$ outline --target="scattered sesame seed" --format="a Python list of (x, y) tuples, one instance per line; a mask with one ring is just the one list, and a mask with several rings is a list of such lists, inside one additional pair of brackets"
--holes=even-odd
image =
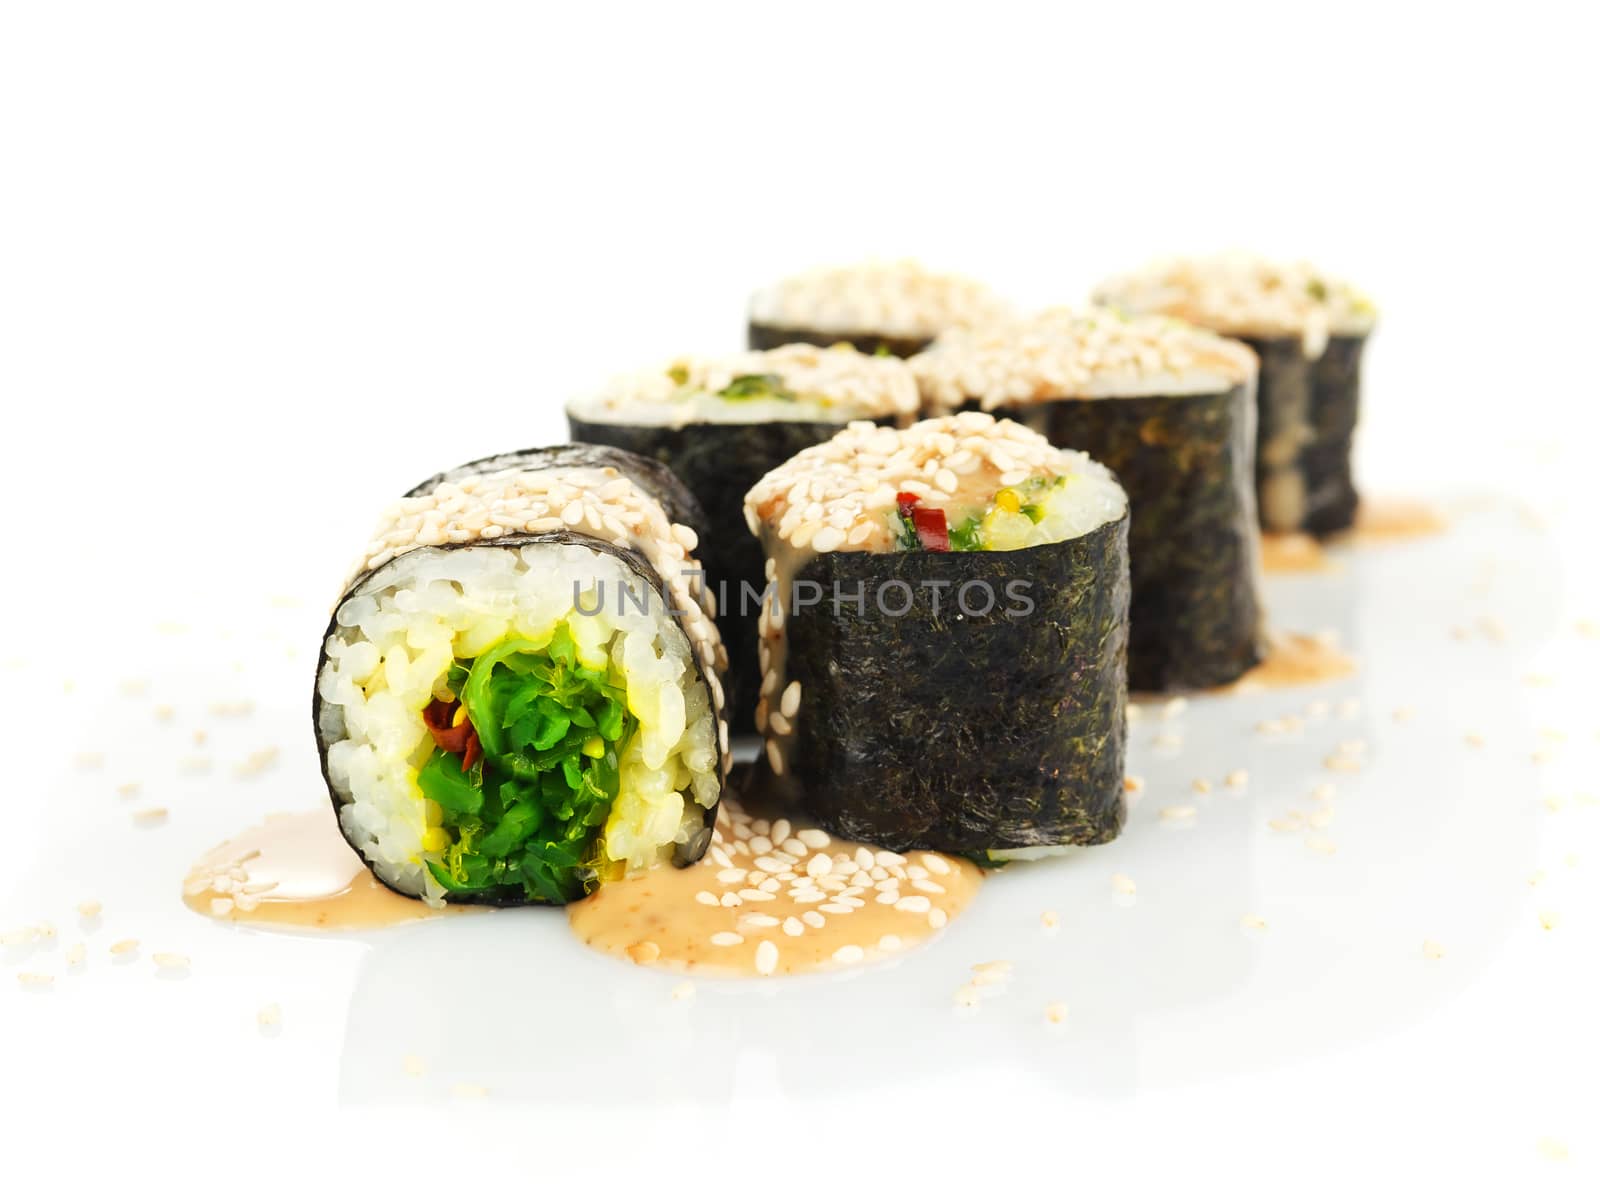
[(411, 1077), (420, 1077), (426, 1073), (426, 1064), (422, 1058), (414, 1054), (406, 1054), (402, 1061), (402, 1069), (404, 1074)]
[(81, 770), (95, 770), (104, 766), (105, 754), (97, 752), (84, 752), (76, 755), (74, 761), (75, 766)]
[(117, 941), (110, 945), (109, 952), (115, 956), (121, 956), (133, 954), (137, 951), (140, 945), (140, 940), (131, 938)]
[(981, 996), (977, 987), (971, 984), (965, 984), (955, 991), (953, 999), (956, 1006), (965, 1009), (976, 1009), (981, 1003)]
[(1169, 719), (1177, 716), (1185, 712), (1188, 706), (1188, 700), (1184, 697), (1178, 696), (1170, 699), (1163, 705), (1161, 714), (1163, 718)]
[(1065, 1022), (1068, 1016), (1068, 1007), (1063, 1001), (1052, 1001), (1045, 1007), (1045, 1020), (1052, 1025), (1059, 1025)]
[(1213, 788), (1211, 780), (1201, 777), (1193, 779), (1192, 788), (1196, 793), (1203, 794), (1209, 793)]
[(1423, 942), (1422, 953), (1425, 959), (1434, 961), (1442, 959), (1445, 953), (1444, 947), (1439, 943), (1431, 939)]
[(1333, 810), (1329, 807), (1324, 807), (1313, 812), (1307, 817), (1309, 825), (1313, 830), (1323, 830), (1332, 825), (1334, 815)]
[(1230, 787), (1237, 788), (1246, 786), (1250, 778), (1247, 770), (1240, 768), (1229, 772), (1225, 778), (1225, 784)]
[(1137, 891), (1136, 883), (1132, 878), (1122, 873), (1114, 873), (1110, 881), (1111, 887), (1114, 892), (1124, 895), (1134, 895)]
[(660, 958), (661, 952), (659, 945), (652, 941), (646, 940), (626, 947), (626, 953), (633, 962), (637, 964), (646, 965), (654, 962)]
[(1252, 930), (1261, 931), (1266, 930), (1268, 925), (1266, 920), (1258, 914), (1246, 914), (1241, 918), (1240, 923), (1241, 927)]
[(948, 922), (948, 913), (943, 909), (935, 906), (927, 913), (927, 921), (930, 929), (942, 929)]
[(1013, 970), (1013, 962), (1005, 960), (994, 960), (972, 965), (974, 975), (970, 983), (981, 986), (1002, 983), (1011, 977)]
[(1465, 742), (1470, 746), (1476, 748), (1483, 748), (1486, 744), (1486, 740), (1481, 733), (1474, 731), (1466, 734), (1464, 738)]
[(18, 983), (25, 988), (45, 988), (54, 984), (54, 977), (48, 974), (28, 971), (22, 971), (17, 974)]
[(169, 816), (169, 809), (162, 807), (153, 807), (132, 812), (132, 818), (135, 824), (142, 827), (153, 827), (165, 823)]
[(265, 1030), (275, 1029), (281, 1025), (282, 1019), (281, 1007), (275, 1003), (270, 1003), (260, 1008), (256, 1015), (256, 1021), (258, 1028)]
[(744, 943), (744, 937), (732, 931), (722, 931), (712, 935), (710, 940), (713, 945), (725, 947)]
[(673, 1001), (680, 1002), (691, 1000), (695, 996), (696, 987), (692, 981), (684, 980), (675, 985), (671, 992), (670, 996)]
[(1337, 845), (1332, 840), (1318, 836), (1313, 836), (1306, 839), (1305, 844), (1308, 849), (1322, 854), (1331, 855), (1337, 852)]
[(212, 759), (204, 756), (192, 755), (179, 760), (177, 767), (179, 774), (203, 774), (211, 771), (213, 764)]
[(191, 965), (190, 957), (182, 954), (169, 952), (159, 952), (152, 955), (152, 960), (157, 967), (164, 970), (188, 970)]
[(78, 942), (69, 947), (66, 951), (64, 956), (67, 967), (78, 967), (84, 963), (86, 958), (86, 948), (84, 943)]
[(1136, 794), (1142, 792), (1145, 786), (1145, 780), (1139, 776), (1129, 775), (1124, 778), (1124, 791), (1130, 794)]
[(1560, 916), (1555, 910), (1541, 910), (1538, 915), (1539, 922), (1542, 928), (1547, 931), (1553, 930), (1558, 924), (1560, 920)]
[(1044, 910), (1040, 916), (1040, 923), (1042, 928), (1048, 932), (1055, 932), (1059, 926), (1059, 919), (1057, 913), (1052, 910)]
[(456, 1082), (451, 1085), (451, 1095), (460, 1100), (479, 1100), (487, 1098), (489, 1094), (488, 1088), (480, 1084), (465, 1082)]
[(755, 955), (755, 967), (758, 974), (764, 976), (771, 975), (777, 966), (779, 954), (776, 944), (769, 940), (764, 940), (758, 944)]
[(1311, 792), (1312, 797), (1323, 802), (1329, 802), (1337, 797), (1337, 787), (1331, 783), (1323, 783), (1314, 788)]
[(1297, 832), (1303, 829), (1306, 821), (1297, 813), (1292, 813), (1288, 816), (1274, 818), (1268, 821), (1269, 828), (1275, 832), (1284, 833)]
[(1197, 809), (1192, 805), (1175, 805), (1162, 808), (1159, 814), (1162, 820), (1171, 821), (1182, 821), (1194, 818), (1197, 814)]
[(252, 778), (268, 770), (275, 765), (279, 754), (279, 749), (274, 745), (252, 752), (234, 766), (234, 774), (241, 778)]
[(1562, 1162), (1568, 1161), (1569, 1151), (1564, 1143), (1554, 1137), (1546, 1136), (1540, 1138), (1536, 1147), (1539, 1154), (1547, 1160)]
[(125, 799), (132, 798), (138, 794), (140, 789), (140, 784), (136, 782), (130, 782), (119, 785), (116, 789), (118, 795)]
[(834, 950), (832, 958), (835, 962), (843, 964), (852, 964), (858, 962), (863, 958), (865, 953), (859, 945), (849, 944)]
[(99, 916), (102, 910), (102, 904), (96, 899), (86, 899), (78, 904), (76, 908), (79, 915), (85, 919), (91, 919)]
[(172, 720), (175, 716), (175, 710), (172, 705), (162, 704), (155, 707), (153, 714), (156, 719), (161, 722), (167, 722)]

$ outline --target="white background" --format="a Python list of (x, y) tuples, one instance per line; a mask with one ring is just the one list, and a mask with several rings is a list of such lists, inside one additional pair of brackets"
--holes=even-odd
[[(982, 276), (1023, 303), (1078, 301), (1097, 277), (1163, 252), (1242, 246), (1315, 259), (1373, 292), (1385, 318), (1370, 351), (1361, 464), (1369, 488), (1452, 497), (1502, 490), (1537, 510), (1551, 543), (1525, 581), (1549, 593), (1550, 625), (1597, 613), (1592, 545), (1597, 219), (1592, 5), (616, 5), (5, 3), (0, 12), (0, 429), (11, 525), (0, 604), (13, 751), (0, 929), (71, 909), (81, 834), (114, 861), (172, 860), (149, 884), (174, 883), (188, 854), (244, 819), (219, 809), (144, 853), (108, 789), (72, 772), (71, 753), (139, 744), (116, 680), (203, 669), (261, 702), (260, 729), (285, 736), (284, 781), (315, 770), (300, 724), (319, 615), (386, 498), (428, 473), (476, 455), (560, 439), (562, 401), (613, 371), (678, 351), (739, 345), (745, 294), (760, 282), (817, 263), (906, 254)], [(1017, 1171), (1229, 1176), (1421, 1167), (1471, 1176), (1595, 1171), (1592, 901), (1566, 905), (1574, 924), (1561, 962), (1534, 965), (1512, 944), (1406, 1025), (1248, 1074), (1225, 1066), (1186, 1085), (1054, 1095), (992, 1066), (965, 1094), (911, 1083), (792, 1106), (761, 1096), (691, 1120), (607, 1114), (604, 1083), (574, 1088), (594, 1108), (553, 1128), (530, 1109), (468, 1137), (460, 1108), (418, 1124), (364, 1111), (335, 1116), (319, 1071), (339, 1034), (284, 1032), (288, 1054), (258, 1065), (247, 1033), (228, 1073), (185, 1057), (262, 994), (243, 980), (225, 1007), (196, 973), (186, 1014), (20, 993), (0, 983), (0, 1124), (23, 1167), (165, 1157), (246, 1177), (283, 1157), (282, 1123), (314, 1169), (359, 1165), (373, 1146), (330, 1145), (334, 1123), (352, 1125), (416, 1166), (486, 1176), (492, 1149), (523, 1177), (570, 1158), (598, 1173), (649, 1156), (674, 1177), (723, 1144), (767, 1177), (908, 1155)], [(1563, 793), (1595, 788), (1593, 686), (1577, 685), (1562, 704), (1590, 748), (1561, 772)], [(1571, 1147), (1566, 1166), (1537, 1155), (1544, 1137)], [(93, 1036), (64, 1074), (48, 1055)], [(244, 648), (288, 662), (258, 678)], [(42, 717), (49, 747), (21, 727)]]

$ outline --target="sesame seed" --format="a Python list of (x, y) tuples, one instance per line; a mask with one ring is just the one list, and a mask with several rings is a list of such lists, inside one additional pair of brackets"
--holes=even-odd
[(1145, 786), (1145, 782), (1143, 778), (1137, 776), (1129, 775), (1124, 778), (1123, 784), (1125, 792), (1132, 794), (1136, 794), (1143, 791)]
[(109, 949), (110, 953), (117, 956), (132, 954), (138, 950), (141, 941), (135, 939), (123, 939), (112, 944)]
[(1202, 777), (1196, 778), (1192, 781), (1192, 789), (1199, 794), (1206, 794), (1213, 790), (1211, 780)]
[(1335, 785), (1330, 783), (1323, 783), (1314, 788), (1311, 793), (1312, 797), (1320, 801), (1327, 802), (1337, 798), (1337, 789)]
[(96, 917), (101, 913), (102, 905), (97, 899), (86, 899), (78, 904), (76, 908), (79, 915), (85, 919), (91, 919)]
[(697, 892), (694, 899), (701, 904), (714, 907), (720, 905), (718, 896), (708, 891), (703, 890)]
[(86, 958), (86, 946), (81, 941), (69, 947), (64, 954), (65, 961), (68, 967), (77, 967), (82, 965)]
[(660, 958), (661, 952), (659, 945), (652, 941), (646, 940), (631, 945), (626, 948), (626, 953), (634, 963), (642, 965), (653, 963)]
[(1171, 821), (1179, 821), (1192, 819), (1197, 815), (1197, 809), (1192, 805), (1177, 805), (1162, 808), (1159, 814), (1161, 819)]
[(806, 828), (795, 833), (797, 839), (810, 848), (825, 848), (830, 842), (830, 838), (826, 833), (814, 828)]
[(941, 929), (948, 923), (948, 913), (943, 909), (935, 906), (927, 913), (927, 921), (931, 929)]
[(915, 913), (927, 913), (932, 906), (927, 896), (915, 895), (908, 895), (900, 898), (894, 905), (894, 909)]
[(166, 822), (169, 816), (168, 808), (156, 807), (139, 810), (132, 813), (132, 818), (135, 824), (142, 826), (155, 826)]
[(456, 1082), (451, 1085), (451, 1093), (455, 1098), (463, 1100), (480, 1100), (488, 1097), (489, 1093), (488, 1088), (480, 1084), (468, 1082)]
[(1059, 926), (1059, 918), (1056, 912), (1052, 910), (1044, 910), (1040, 916), (1040, 923), (1043, 929), (1048, 932), (1053, 932), (1057, 930)]
[(691, 1000), (695, 996), (696, 988), (693, 982), (685, 980), (675, 985), (670, 994), (672, 1000), (678, 1002)]
[(816, 911), (806, 911), (801, 916), (804, 923), (809, 927), (815, 929), (823, 927), (826, 922), (826, 916)]
[(1249, 775), (1247, 770), (1240, 768), (1232, 771), (1228, 773), (1225, 779), (1226, 785), (1233, 788), (1237, 788), (1247, 786), (1249, 779)]
[(743, 936), (731, 931), (722, 931), (712, 935), (710, 940), (713, 945), (723, 947), (738, 945), (744, 942)]
[(734, 867), (718, 870), (715, 876), (717, 881), (724, 884), (731, 884), (743, 882), (747, 875), (745, 869)]
[(263, 1006), (257, 1011), (256, 1020), (258, 1027), (265, 1029), (278, 1027), (281, 1023), (282, 1015), (280, 1006), (274, 1003)]
[(805, 928), (803, 923), (798, 918), (792, 917), (788, 917), (783, 920), (781, 924), (781, 928), (784, 934), (790, 937), (797, 937), (804, 933)]
[(1246, 914), (1241, 918), (1240, 923), (1241, 927), (1251, 930), (1262, 931), (1266, 930), (1268, 925), (1265, 919), (1256, 914)]
[(770, 940), (763, 940), (757, 947), (755, 957), (755, 968), (759, 975), (766, 976), (771, 975), (777, 966), (779, 953), (776, 945)]
[(1556, 912), (1552, 910), (1541, 910), (1538, 915), (1538, 919), (1542, 929), (1549, 931), (1555, 929), (1560, 920), (1560, 915)]
[(1122, 873), (1115, 873), (1111, 879), (1111, 887), (1115, 893), (1126, 895), (1134, 895), (1137, 891), (1137, 886), (1133, 879)]
[(843, 964), (850, 964), (858, 962), (864, 957), (864, 950), (858, 945), (849, 944), (839, 948), (833, 952), (832, 958), (835, 962)]
[(177, 953), (167, 952), (160, 952), (152, 954), (152, 960), (157, 967), (164, 970), (185, 970), (189, 969), (191, 962), (188, 956)]
[(1434, 940), (1425, 940), (1422, 946), (1422, 954), (1426, 960), (1441, 960), (1445, 953), (1443, 946)]
[(975, 985), (967, 984), (957, 989), (953, 997), (955, 1005), (964, 1009), (976, 1009), (981, 1003), (981, 995)]
[(1337, 845), (1332, 841), (1324, 837), (1315, 836), (1306, 838), (1306, 848), (1319, 853), (1330, 855), (1337, 852)]
[(1047, 1022), (1052, 1025), (1059, 1025), (1067, 1021), (1068, 1009), (1064, 1002), (1055, 1001), (1046, 1005), (1045, 1016)]
[(28, 971), (22, 971), (17, 974), (18, 983), (25, 988), (45, 988), (54, 984), (54, 977), (48, 974)]
[(426, 1073), (426, 1064), (422, 1058), (414, 1054), (406, 1054), (402, 1061), (402, 1069), (404, 1074), (411, 1077), (420, 1077)]
[(971, 983), (982, 986), (999, 983), (1009, 979), (1013, 971), (1012, 961), (995, 960), (972, 965), (974, 974)]

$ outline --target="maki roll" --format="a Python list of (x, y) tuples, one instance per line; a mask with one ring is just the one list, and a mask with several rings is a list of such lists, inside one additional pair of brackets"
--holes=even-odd
[(693, 566), (694, 530), (671, 517), (666, 507), (692, 512), (692, 499), (664, 468), (614, 449), (567, 446), (498, 456), (438, 475), (403, 498), (384, 516), (325, 633), (312, 703), (322, 769), (345, 839), (386, 886), (428, 902), (562, 903), (585, 895), (603, 881), (662, 862), (691, 863), (705, 853), (729, 761), (718, 671), (722, 658), (715, 622), (682, 573)]
[(744, 502), (750, 528), (761, 540), (776, 591), (761, 620), (759, 721), (764, 737), (765, 777), (780, 796), (797, 802), (837, 835), (897, 849), (936, 848), (999, 861), (1112, 840), (1122, 825), (1128, 616), (1127, 499), (1109, 470), (1080, 453), (1057, 449), (1022, 425), (973, 412), (894, 429), (860, 423), (796, 456), (758, 482)]
[(1247, 347), (1167, 318), (1131, 318), (1105, 309), (1084, 314), (1057, 310), (986, 330), (952, 330), (911, 363), (928, 410), (974, 407), (1019, 420), (1061, 447), (1082, 450), (1114, 470), (1132, 505), (1130, 548), (1132, 600), (1128, 671), (1133, 690), (1160, 691), (1211, 687), (1235, 680), (1262, 659), (1264, 630), (1259, 588), (1260, 552), (1253, 484), (1255, 359)]
[(909, 357), (927, 346), (938, 333), (953, 326), (976, 324), (1007, 314), (1007, 307), (983, 284), (961, 276), (928, 271), (912, 260), (823, 268), (793, 276), (755, 294), (749, 308), (748, 343), (751, 349), (764, 350), (797, 342), (824, 346), (845, 342), (865, 353)]
[(1362, 353), (1376, 322), (1376, 307), (1354, 288), (1305, 264), (1278, 264), (1238, 254), (1164, 263), (1105, 282), (1095, 292), (1095, 301), (1135, 312), (1166, 314), (1244, 341), (1260, 358), (1257, 474), (1258, 502), (1262, 525), (1269, 531), (1329, 535), (1352, 526), (1359, 501), (1350, 459), (1359, 413)]
[(728, 722), (735, 731), (751, 731), (758, 683), (755, 623), (765, 582), (760, 547), (743, 526), (743, 495), (763, 475), (803, 449), (829, 439), (849, 421), (863, 419), (887, 423), (912, 420), (919, 406), (915, 382), (900, 360), (863, 355), (846, 344), (825, 349), (803, 344), (713, 358), (681, 358), (660, 368), (619, 378), (596, 396), (573, 401), (566, 410), (573, 439), (620, 447), (667, 464), (703, 505), (711, 526), (700, 537), (706, 584), (716, 599), (722, 638), (728, 650)]

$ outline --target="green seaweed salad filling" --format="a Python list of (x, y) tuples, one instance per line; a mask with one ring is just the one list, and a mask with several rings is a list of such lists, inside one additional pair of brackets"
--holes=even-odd
[(546, 644), (509, 637), (465, 664), (456, 663), (446, 677), (453, 700), (434, 699), (423, 714), (438, 747), (418, 773), (418, 785), (431, 805), (424, 843), (432, 876), (451, 894), (491, 900), (571, 901), (587, 893), (599, 876), (601, 831), (620, 788), (619, 756), (637, 729), (619, 674), (581, 664), (569, 629), (562, 623)]
[[(719, 398), (731, 401), (766, 399), (793, 402), (799, 399), (799, 395), (788, 387), (781, 375), (774, 373), (751, 373), (735, 376), (725, 387), (710, 393)], [(677, 366), (668, 370), (668, 377), (685, 390), (680, 394), (689, 395), (695, 394), (694, 390), (687, 387), (690, 376), (687, 367)]]
[(1049, 516), (1051, 502), (1067, 483), (1067, 476), (1033, 476), (1020, 483), (999, 489), (987, 505), (952, 517), (942, 508), (923, 507), (917, 494), (899, 493), (891, 527), (897, 550), (974, 552), (1014, 550), (1047, 541), (1040, 529)]

